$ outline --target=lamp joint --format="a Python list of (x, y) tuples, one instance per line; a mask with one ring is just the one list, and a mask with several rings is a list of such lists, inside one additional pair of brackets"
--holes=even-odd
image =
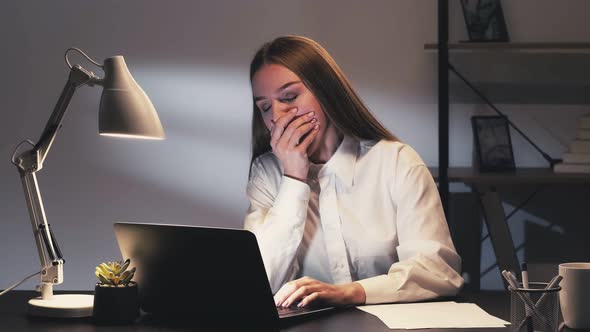
[(17, 162), (18, 168), (22, 171), (30, 173), (34, 173), (42, 169), (42, 164), (39, 157), (38, 151), (31, 149), (33, 150), (28, 150), (19, 155), (16, 160)]
[(69, 82), (73, 83), (76, 87), (86, 84), (93, 85), (100, 81), (100, 78), (91, 71), (85, 69), (79, 65), (74, 65), (71, 69), (69, 78)]

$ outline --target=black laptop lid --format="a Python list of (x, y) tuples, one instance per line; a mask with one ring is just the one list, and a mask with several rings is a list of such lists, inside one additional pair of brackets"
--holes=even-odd
[(114, 228), (123, 259), (129, 258), (137, 269), (134, 279), (138, 284), (141, 307), (144, 311), (158, 315), (178, 317), (200, 320), (233, 320), (249, 325), (275, 325), (278, 319), (271, 291), (255, 236), (250, 231), (231, 229), (174, 225), (131, 223), (115, 223)]

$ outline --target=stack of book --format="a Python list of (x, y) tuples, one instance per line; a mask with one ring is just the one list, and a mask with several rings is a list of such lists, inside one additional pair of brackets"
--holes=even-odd
[(563, 158), (563, 162), (558, 164), (554, 165), (554, 172), (559, 173), (590, 173), (590, 114), (582, 116), (579, 120), (579, 123), (576, 138), (572, 141), (570, 143), (568, 152), (564, 153)]

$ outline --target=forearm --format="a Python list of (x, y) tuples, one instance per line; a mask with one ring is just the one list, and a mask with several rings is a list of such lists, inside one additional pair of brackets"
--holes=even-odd
[(456, 270), (438, 255), (429, 255), (419, 254), (415, 256), (393, 264), (389, 270), (388, 274), (381, 275), (357, 281), (365, 290), (367, 304), (402, 302), (411, 302), (431, 299), (443, 296), (455, 296), (463, 285), (463, 279)]
[[(296, 259), (296, 254), (303, 237), (309, 197), (309, 187), (305, 184), (293, 179), (283, 177), (279, 191), (269, 208), (252, 204), (246, 217), (245, 224), (245, 229), (249, 230), (256, 235), (269, 280), (274, 292), (285, 282), (289, 280), (297, 272)], [(257, 201), (257, 192), (248, 192), (252, 203)]]
[(262, 227), (250, 229), (256, 236), (265, 268), (274, 293), (285, 282), (293, 278), (298, 269), (296, 265), (296, 253), (303, 236), (303, 226), (299, 226), (303, 221), (277, 218), (277, 216), (267, 216), (266, 224)]

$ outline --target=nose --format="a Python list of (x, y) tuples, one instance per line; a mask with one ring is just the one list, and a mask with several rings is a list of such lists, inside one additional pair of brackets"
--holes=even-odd
[(273, 100), (271, 107), (272, 116), (271, 121), (274, 124), (283, 116), (290, 110), (290, 107), (279, 102), (280, 101)]

